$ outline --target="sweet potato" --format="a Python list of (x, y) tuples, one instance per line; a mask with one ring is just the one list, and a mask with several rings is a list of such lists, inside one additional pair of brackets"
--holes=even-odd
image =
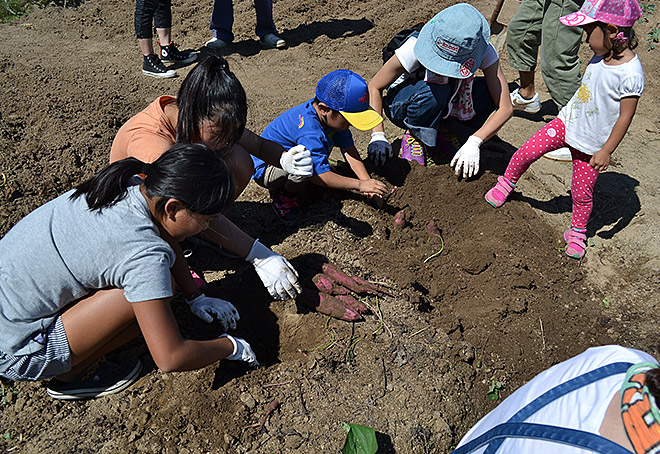
[(395, 229), (404, 227), (406, 223), (405, 212), (406, 211), (402, 209), (395, 214), (393, 221), (393, 228)]
[(337, 298), (341, 300), (344, 304), (359, 313), (362, 314), (369, 312), (369, 308), (363, 303), (359, 301), (350, 295), (339, 295)]
[(342, 286), (334, 279), (328, 275), (323, 273), (317, 273), (312, 279), (312, 281), (319, 291), (330, 294), (335, 295), (346, 295), (350, 293), (349, 289)]
[(319, 292), (314, 289), (304, 288), (298, 299), (301, 303), (316, 310), (317, 312), (328, 315), (341, 320), (350, 321), (362, 321), (363, 319), (360, 313), (348, 306), (337, 297), (324, 293)]
[(384, 294), (391, 295), (391, 294), (378, 286), (358, 277), (350, 276), (336, 266), (330, 263), (324, 263), (322, 266), (322, 271), (344, 287), (349, 289), (354, 292), (360, 294)]

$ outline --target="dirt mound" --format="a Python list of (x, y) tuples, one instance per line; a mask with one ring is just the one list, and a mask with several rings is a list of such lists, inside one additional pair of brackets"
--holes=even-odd
[[(475, 181), (459, 181), (447, 166), (448, 157), (438, 153), (426, 168), (397, 159), (384, 170), (370, 169), (394, 189), (382, 211), (353, 193), (309, 191), (302, 223), (295, 227), (282, 227), (272, 210), (267, 192), (251, 183), (228, 215), (245, 230), (291, 260), (305, 279), (320, 261), (331, 261), (353, 274), (378, 283), (393, 294), (363, 299), (373, 309), (364, 322), (355, 324), (329, 319), (291, 301), (271, 302), (252, 267), (244, 261), (226, 259), (202, 247), (194, 248), (190, 264), (209, 281), (209, 293), (233, 301), (242, 316), (236, 335), (248, 338), (263, 366), (253, 371), (227, 360), (195, 372), (165, 374), (156, 369), (143, 342), (136, 341), (117, 355), (140, 355), (146, 367), (141, 379), (125, 392), (94, 401), (66, 403), (49, 400), (41, 384), (3, 382), (0, 447), (19, 452), (338, 452), (345, 437), (340, 420), (376, 427), (381, 452), (439, 453), (449, 451), (473, 423), (498, 402), (487, 397), (489, 390), (503, 398), (538, 372), (591, 346), (617, 342), (652, 352), (657, 337), (657, 248), (653, 239), (658, 230), (657, 189), (653, 187), (654, 152), (650, 146), (657, 137), (658, 56), (640, 51), (647, 73), (647, 89), (630, 132), (599, 187), (590, 235), (597, 240), (582, 263), (565, 257), (560, 234), (568, 219), (568, 169), (552, 162), (537, 163), (538, 172), (526, 175), (511, 201), (497, 211), (482, 200), (513, 151), (550, 116), (546, 92), (541, 116), (516, 117), (483, 149), (483, 172)], [(106, 164), (114, 133), (129, 118), (161, 94), (175, 94), (181, 80), (158, 80), (142, 76), (132, 28), (133, 4), (111, 0), (98, 0), (73, 8), (48, 7), (14, 23), (1, 25), (0, 74), (4, 93), (0, 100), (0, 235), (35, 207), (71, 188)], [(446, 5), (424, 0), (417, 3), (277, 0), (274, 19), (290, 47), (284, 51), (262, 50), (255, 41), (253, 2), (235, 1), (235, 42), (225, 53), (246, 89), (250, 102), (249, 127), (258, 132), (280, 112), (313, 96), (316, 80), (334, 68), (350, 68), (369, 79), (381, 65), (380, 48), (401, 28), (429, 18)], [(204, 51), (211, 5), (173, 3), (175, 39), (182, 49)], [(206, 339), (220, 334), (218, 327), (198, 321), (179, 297), (172, 303), (184, 336)], [(394, 229), (393, 215), (404, 209), (406, 225)], [(364, 153), (369, 134), (355, 133), (357, 145)], [(474, 4), (488, 17), (494, 5), (482, 0)], [(389, 140), (401, 137), (401, 131), (386, 122)], [(505, 23), (515, 11), (515, 1), (501, 13)], [(262, 431), (250, 426), (265, 420)], [(272, 414), (266, 408), (278, 401)], [(183, 77), (190, 68), (177, 69)]]

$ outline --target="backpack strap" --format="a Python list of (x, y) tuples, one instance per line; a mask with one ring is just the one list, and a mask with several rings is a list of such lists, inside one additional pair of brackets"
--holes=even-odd
[[(517, 412), (505, 423), (498, 425), (476, 439), (481, 439), (484, 435), (492, 432), (499, 427), (509, 424), (530, 425), (522, 422), (553, 401), (575, 390), (610, 376), (626, 372), (634, 364), (625, 362), (617, 362), (596, 369), (558, 385), (542, 394)], [(533, 426), (544, 426), (544, 434), (549, 433), (547, 428), (556, 429), (560, 434), (558, 439), (554, 441), (594, 450), (580, 444), (584, 440), (602, 439), (619, 447), (624, 451), (595, 450), (595, 452), (607, 453), (623, 452), (630, 454), (628, 450), (598, 435), (578, 430), (539, 424), (533, 424)], [(469, 450), (461, 451), (466, 445), (452, 452), (452, 454), (463, 454), (486, 444), (491, 443), (483, 454), (494, 454), (508, 436), (502, 435), (497, 436), (478, 446)], [(513, 437), (522, 438), (526, 435), (510, 435)], [(570, 437), (563, 431), (571, 431)], [(552, 439), (552, 433), (548, 437), (542, 439)], [(529, 433), (537, 434), (535, 430)], [(538, 438), (536, 435), (529, 438)], [(583, 433), (585, 437), (579, 438)], [(597, 446), (595, 443), (589, 446)]]
[(486, 445), (501, 442), (508, 438), (525, 438), (550, 441), (576, 447), (603, 454), (632, 454), (627, 449), (610, 440), (599, 435), (579, 430), (541, 424), (518, 422), (508, 422), (496, 426), (475, 439), (452, 452), (452, 454), (468, 454)]

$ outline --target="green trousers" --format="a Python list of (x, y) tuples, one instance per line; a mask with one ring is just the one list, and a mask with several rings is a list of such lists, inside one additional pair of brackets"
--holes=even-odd
[(554, 102), (561, 108), (568, 102), (580, 85), (580, 63), (578, 55), (582, 34), (582, 27), (566, 27), (558, 19), (579, 9), (584, 0), (522, 0), (521, 6), (508, 26), (507, 37), (507, 47), (510, 66), (520, 71), (535, 71), (540, 47), (541, 72), (546, 85)]

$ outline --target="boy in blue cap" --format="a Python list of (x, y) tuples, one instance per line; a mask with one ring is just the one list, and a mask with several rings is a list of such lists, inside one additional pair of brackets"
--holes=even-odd
[[(317, 84), (316, 97), (290, 109), (281, 114), (265, 128), (261, 136), (285, 146), (302, 145), (311, 152), (313, 164), (313, 173), (311, 177), (303, 177), (286, 173), (281, 169), (272, 166), (253, 156), (255, 171), (253, 178), (258, 184), (270, 190), (274, 209), (281, 220), (286, 223), (295, 222), (300, 212), (300, 206), (297, 194), (309, 182), (323, 187), (348, 190), (356, 190), (368, 197), (382, 198), (386, 190), (385, 184), (370, 177), (355, 146), (349, 127), (351, 125), (360, 130), (368, 130), (383, 122), (382, 117), (369, 106), (369, 97), (367, 84), (362, 77), (351, 71), (340, 69), (325, 75)], [(332, 171), (328, 159), (333, 146), (338, 146), (357, 178), (342, 176)]]

